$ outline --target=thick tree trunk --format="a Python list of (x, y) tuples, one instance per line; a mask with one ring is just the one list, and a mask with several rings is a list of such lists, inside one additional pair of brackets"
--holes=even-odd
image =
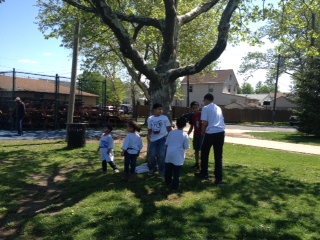
[(167, 115), (171, 122), (172, 120), (172, 111), (171, 113), (172, 108), (171, 108), (174, 95), (176, 91), (176, 81), (172, 81), (164, 80), (160, 82), (162, 83), (157, 82), (155, 83), (150, 81), (149, 94), (150, 92), (150, 115), (153, 114), (152, 108), (153, 104), (158, 103), (159, 103), (163, 105), (164, 112), (163, 110), (164, 115)]

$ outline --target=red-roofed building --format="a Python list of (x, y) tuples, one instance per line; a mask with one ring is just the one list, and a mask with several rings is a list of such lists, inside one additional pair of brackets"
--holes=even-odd
[[(24, 78), (16, 78), (15, 85), (15, 96), (21, 98), (24, 102), (43, 101), (53, 101), (55, 98), (55, 82), (50, 80), (39, 80)], [(9, 76), (0, 76), (0, 101), (4, 102), (10, 100), (12, 101), (13, 78)], [(81, 100), (85, 106), (92, 105), (96, 105), (97, 100), (99, 97), (98, 95), (76, 90), (76, 98), (81, 98)], [(61, 84), (60, 83), (59, 90), (59, 102), (68, 102), (69, 98), (70, 88)]]

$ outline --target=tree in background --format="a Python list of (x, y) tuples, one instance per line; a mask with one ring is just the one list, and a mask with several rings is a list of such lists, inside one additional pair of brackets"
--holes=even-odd
[(114, 76), (116, 74), (109, 74), (109, 78), (103, 76), (99, 73), (95, 72), (88, 72), (86, 71), (78, 77), (80, 81), (82, 90), (90, 93), (98, 95), (100, 97), (97, 104), (103, 105), (102, 101), (103, 97), (103, 89), (106, 80), (106, 100), (112, 105), (119, 106), (127, 96), (126, 91), (126, 87), (124, 83), (118, 78)]
[[(218, 59), (225, 49), (228, 41), (239, 42), (247, 38), (250, 32), (246, 24), (250, 21), (258, 21), (262, 14), (258, 6), (253, 4), (253, 0), (214, 0), (205, 2), (200, 0), (186, 1), (157, 1), (129, 0), (123, 1), (79, 0), (52, 0), (44, 1), (38, 0), (38, 6), (40, 6), (39, 23), (40, 28), (47, 37), (62, 37), (64, 45), (71, 47), (73, 38), (70, 34), (74, 21), (80, 21), (87, 26), (81, 34), (82, 51), (87, 50), (86, 59), (90, 59), (89, 64), (96, 58), (100, 59), (118, 57), (118, 62), (124, 65), (130, 75), (150, 100), (150, 105), (156, 102), (162, 103), (165, 107), (165, 112), (170, 112), (172, 100), (177, 88), (177, 78), (198, 73), (204, 70), (212, 70), (212, 63)], [(49, 27), (52, 31), (47, 35)], [(149, 82), (141, 82), (147, 78)], [(239, 11), (234, 13), (238, 7)]]
[(79, 82), (79, 86), (77, 87), (83, 91), (94, 94), (99, 96), (99, 98), (97, 104), (101, 104), (102, 99), (103, 99), (102, 95), (103, 93), (102, 91), (104, 83), (106, 79), (100, 73), (94, 72), (89, 72), (85, 71), (80, 75), (78, 76)]
[(242, 94), (254, 94), (254, 90), (251, 84), (246, 82), (247, 81), (244, 81), (241, 87), (241, 90)]
[[(283, 61), (281, 61), (280, 75), (284, 73), (294, 76), (297, 72), (297, 74), (303, 73), (306, 66), (308, 57), (316, 57), (320, 55), (319, 50), (320, 44), (317, 40), (319, 36), (320, 20), (316, 21), (316, 15), (319, 19), (320, 7), (320, 1), (318, 0), (309, 1), (301, 0), (279, 0), (277, 7), (268, 9), (266, 16), (266, 23), (257, 32), (257, 36), (261, 39), (267, 39), (273, 43), (276, 43), (274, 48), (267, 51), (267, 53), (255, 52), (248, 53), (244, 59), (239, 72), (245, 74), (250, 77), (253, 72), (260, 69), (264, 69), (267, 70), (267, 79), (265, 83), (269, 87), (275, 84), (276, 74), (277, 69), (276, 66), (279, 53)], [(293, 85), (295, 79), (293, 77)]]
[(296, 102), (298, 103), (302, 110), (296, 112), (299, 121), (298, 126), (298, 131), (303, 133), (310, 134), (320, 137), (320, 75), (320, 58), (311, 58), (307, 68), (303, 73), (296, 76)]
[[(274, 50), (268, 49), (267, 53), (255, 52), (249, 52), (242, 60), (238, 73), (245, 75), (245, 81), (252, 77), (253, 73), (259, 70), (267, 70), (266, 79), (263, 84), (261, 81), (257, 83), (255, 93), (262, 93), (261, 90), (266, 91), (268, 88), (268, 93), (274, 92), (275, 88), (275, 84), (277, 67), (277, 56)], [(280, 75), (285, 70), (281, 69)], [(279, 92), (279, 87), (278, 90)]]
[(271, 89), (269, 86), (265, 85), (260, 81), (256, 84), (255, 89), (255, 93), (257, 94), (261, 94), (265, 93), (268, 94), (272, 92), (274, 92), (274, 85)]

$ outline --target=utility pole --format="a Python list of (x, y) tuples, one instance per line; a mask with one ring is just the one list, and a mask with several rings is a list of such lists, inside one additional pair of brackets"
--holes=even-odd
[(281, 56), (279, 53), (278, 58), (277, 67), (276, 80), (275, 87), (274, 100), (273, 104), (272, 119), (272, 124), (274, 124), (275, 120), (275, 116), (276, 102), (277, 96), (278, 82), (279, 74), (280, 62)]
[(74, 110), (75, 100), (76, 81), (77, 79), (77, 65), (78, 57), (79, 41), (80, 25), (80, 21), (76, 22), (74, 38), (73, 50), (72, 69), (71, 77), (71, 81), (69, 99), (68, 110), (67, 123), (69, 124), (73, 123)]
[(187, 75), (187, 106), (189, 109), (189, 100), (190, 102), (189, 97), (190, 96), (189, 89), (190, 88), (189, 81), (189, 75)]

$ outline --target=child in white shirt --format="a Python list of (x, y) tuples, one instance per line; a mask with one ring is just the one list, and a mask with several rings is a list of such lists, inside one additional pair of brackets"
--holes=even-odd
[(171, 124), (167, 116), (163, 115), (163, 106), (156, 102), (153, 106), (153, 115), (149, 117), (147, 121), (148, 123), (148, 139), (150, 142), (148, 155), (149, 155), (150, 172), (147, 174), (153, 176), (157, 169), (157, 164), (158, 162), (159, 177), (163, 179), (164, 173), (165, 147), (165, 143), (167, 134), (171, 131)]
[(190, 145), (190, 141), (187, 132), (186, 134), (183, 130), (186, 125), (186, 120), (183, 116), (177, 120), (176, 124), (178, 129), (171, 131), (168, 135), (165, 144), (167, 145), (167, 149), (165, 161), (165, 180), (166, 186), (172, 189), (170, 190), (175, 191), (179, 190), (180, 182), (179, 177), (180, 179), (180, 172), (185, 160), (185, 150), (189, 149)]
[(102, 169), (104, 173), (107, 173), (107, 162), (113, 169), (116, 174), (117, 172), (118, 174), (119, 170), (117, 166), (114, 162), (114, 150), (113, 152), (114, 146), (114, 142), (112, 137), (111, 134), (110, 134), (113, 129), (111, 125), (106, 125), (105, 129), (104, 127), (104, 132), (101, 137), (98, 149), (98, 151), (100, 151), (102, 163)]
[[(135, 182), (135, 176), (136, 162), (140, 152), (143, 147), (143, 143), (141, 138), (139, 134), (136, 132), (140, 132), (141, 129), (139, 125), (134, 121), (129, 121), (127, 124), (127, 130), (128, 134), (125, 139), (122, 147), (122, 151), (121, 155), (124, 156), (124, 175), (122, 179), (124, 180), (128, 180), (130, 182)], [(130, 165), (130, 170), (129, 168)]]

